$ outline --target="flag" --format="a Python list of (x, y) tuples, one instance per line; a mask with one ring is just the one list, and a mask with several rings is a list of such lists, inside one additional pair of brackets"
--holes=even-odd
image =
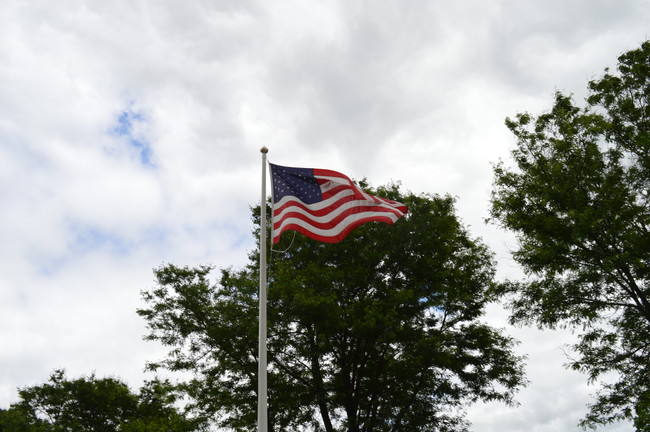
[(367, 222), (378, 221), (391, 224), (407, 213), (407, 207), (401, 203), (367, 194), (358, 187), (345, 175), (335, 171), (322, 169), (298, 168), (270, 164), (273, 196), (273, 244), (277, 243), (284, 231), (295, 230), (313, 239), (324, 242), (333, 243), (343, 240), (353, 229)]

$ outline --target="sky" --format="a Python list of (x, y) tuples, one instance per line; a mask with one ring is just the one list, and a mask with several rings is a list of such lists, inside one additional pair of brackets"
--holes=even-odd
[[(17, 401), (17, 388), (44, 383), (55, 368), (65, 368), (70, 377), (92, 374), (120, 377), (135, 388), (153, 376), (143, 371), (146, 361), (160, 359), (166, 350), (144, 339), (146, 324), (134, 311), (143, 305), (140, 292), (154, 286), (152, 269), (171, 263), (178, 265), (243, 266), (254, 247), (249, 207), (260, 201), (261, 146), (269, 147), (268, 161), (283, 165), (334, 169), (377, 186), (399, 180), (403, 189), (418, 193), (449, 194), (457, 198), (457, 213), (474, 237), (480, 237), (496, 253), (499, 279), (522, 277), (509, 252), (517, 246), (513, 235), (487, 223), (493, 163), (507, 161), (515, 143), (503, 120), (520, 112), (539, 114), (550, 109), (555, 90), (571, 94), (579, 105), (584, 100), (588, 81), (615, 67), (618, 56), (649, 39), (650, 3), (646, 0), (460, 0), (456, 1), (170, 0), (4, 0), (0, 12), (0, 408)], [(512, 327), (507, 322), (507, 312), (498, 304), (490, 307), (485, 319), (520, 341), (516, 353), (528, 356), (526, 370), (531, 384), (517, 395), (519, 406), (480, 403), (467, 408), (473, 431), (528, 432), (582, 430), (577, 426), (599, 386), (587, 384), (586, 376), (564, 369), (568, 353), (565, 345), (576, 339), (571, 332)], [(630, 424), (619, 423), (600, 430), (630, 431)]]

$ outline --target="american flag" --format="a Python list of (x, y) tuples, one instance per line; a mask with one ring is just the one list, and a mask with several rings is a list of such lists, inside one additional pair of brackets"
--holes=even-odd
[(391, 224), (407, 213), (407, 207), (401, 203), (367, 194), (358, 187), (345, 175), (332, 170), (288, 167), (270, 164), (273, 195), (273, 244), (277, 243), (284, 231), (295, 230), (313, 239), (324, 242), (333, 243), (341, 241), (354, 229), (362, 224), (373, 221), (379, 221)]

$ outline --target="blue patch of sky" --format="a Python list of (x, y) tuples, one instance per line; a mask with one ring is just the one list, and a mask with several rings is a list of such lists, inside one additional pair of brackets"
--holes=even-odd
[(56, 256), (45, 257), (41, 256), (34, 261), (41, 274), (46, 275), (51, 275), (68, 266), (81, 256), (98, 251), (108, 252), (111, 256), (125, 257), (133, 253), (136, 248), (147, 248), (164, 249), (169, 239), (169, 231), (163, 226), (152, 226), (143, 228), (135, 237), (125, 235), (119, 232), (69, 220), (67, 229), (69, 238), (64, 252)]
[(111, 135), (125, 139), (130, 148), (135, 151), (139, 158), (140, 163), (144, 166), (151, 168), (156, 167), (152, 160), (153, 154), (150, 142), (147, 139), (137, 128), (138, 124), (143, 124), (148, 121), (147, 117), (141, 112), (128, 108), (119, 113), (116, 120), (116, 124), (110, 130)]
[(236, 248), (239, 248), (243, 246), (250, 246), (254, 243), (252, 234), (247, 232), (246, 233), (242, 233), (237, 231), (237, 227), (234, 227), (233, 230), (238, 233), (235, 238), (234, 242), (232, 246)]
[(127, 255), (133, 246), (133, 241), (118, 235), (118, 234), (94, 227), (75, 226), (73, 229), (74, 238), (69, 246), (69, 250), (73, 255), (81, 254), (100, 249), (107, 249), (112, 255)]
[(41, 257), (38, 261), (37, 266), (41, 275), (51, 276), (74, 263), (80, 257), (92, 252), (99, 250), (107, 250), (111, 255), (122, 256), (126, 256), (131, 250), (134, 242), (115, 233), (99, 228), (73, 222), (69, 222), (68, 230), (69, 234), (69, 239), (67, 243), (65, 252), (56, 256), (46, 257)]
[(164, 248), (169, 238), (169, 230), (163, 226), (156, 225), (144, 227), (134, 236), (126, 236), (118, 232), (81, 224), (77, 225), (71, 225), (70, 229), (72, 236), (72, 240), (69, 244), (68, 249), (69, 253), (73, 254), (81, 254), (101, 249), (106, 250), (112, 255), (123, 256), (132, 253), (134, 249), (141, 247), (147, 247)]
[[(243, 231), (241, 226), (237, 224), (226, 222), (219, 223), (213, 222), (206, 227), (208, 232), (219, 235), (224, 232), (228, 232), (231, 236), (228, 236), (228, 248), (237, 249), (257, 247), (255, 243), (256, 238), (248, 226)], [(197, 232), (195, 231), (194, 227), (187, 227), (186, 231), (196, 236), (205, 235), (203, 231)]]
[(54, 275), (58, 273), (60, 269), (64, 268), (67, 261), (65, 257), (59, 256), (43, 260), (42, 259), (35, 263), (35, 267), (38, 269), (38, 273), (42, 276), (49, 277)]
[(154, 226), (143, 230), (142, 239), (146, 244), (150, 246), (154, 246), (157, 248), (163, 248), (169, 239), (169, 230), (167, 227), (159, 226)]

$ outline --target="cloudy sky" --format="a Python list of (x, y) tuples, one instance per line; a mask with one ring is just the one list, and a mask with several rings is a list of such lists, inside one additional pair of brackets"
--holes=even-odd
[[(143, 371), (144, 362), (162, 357), (163, 348), (143, 341), (145, 324), (134, 312), (141, 304), (140, 291), (153, 286), (152, 269), (162, 264), (240, 266), (253, 246), (248, 208), (260, 199), (260, 146), (269, 147), (269, 161), (280, 164), (334, 169), (378, 185), (397, 179), (410, 191), (455, 195), (459, 215), (475, 236), (481, 236), (497, 255), (501, 279), (521, 274), (508, 254), (514, 245), (513, 237), (486, 223), (492, 163), (507, 157), (515, 142), (504, 126), (504, 118), (525, 110), (537, 114), (549, 108), (556, 90), (572, 93), (577, 101), (584, 99), (587, 81), (616, 65), (617, 56), (650, 38), (650, 3), (646, 0), (460, 0), (456, 1), (166, 0), (4, 0), (0, 12), (0, 408), (17, 400), (16, 387), (43, 383), (54, 368), (66, 368), (71, 377), (95, 371), (98, 376), (117, 375), (137, 388), (147, 376)], [(522, 341), (517, 351), (528, 356), (529, 387), (519, 394), (520, 407), (478, 404), (468, 410), (475, 431), (574, 431), (596, 386), (587, 386), (585, 376), (564, 370), (564, 344), (573, 340), (570, 333), (508, 327), (503, 310), (496, 304), (486, 318)], [(617, 424), (602, 430), (629, 431), (629, 424)]]

